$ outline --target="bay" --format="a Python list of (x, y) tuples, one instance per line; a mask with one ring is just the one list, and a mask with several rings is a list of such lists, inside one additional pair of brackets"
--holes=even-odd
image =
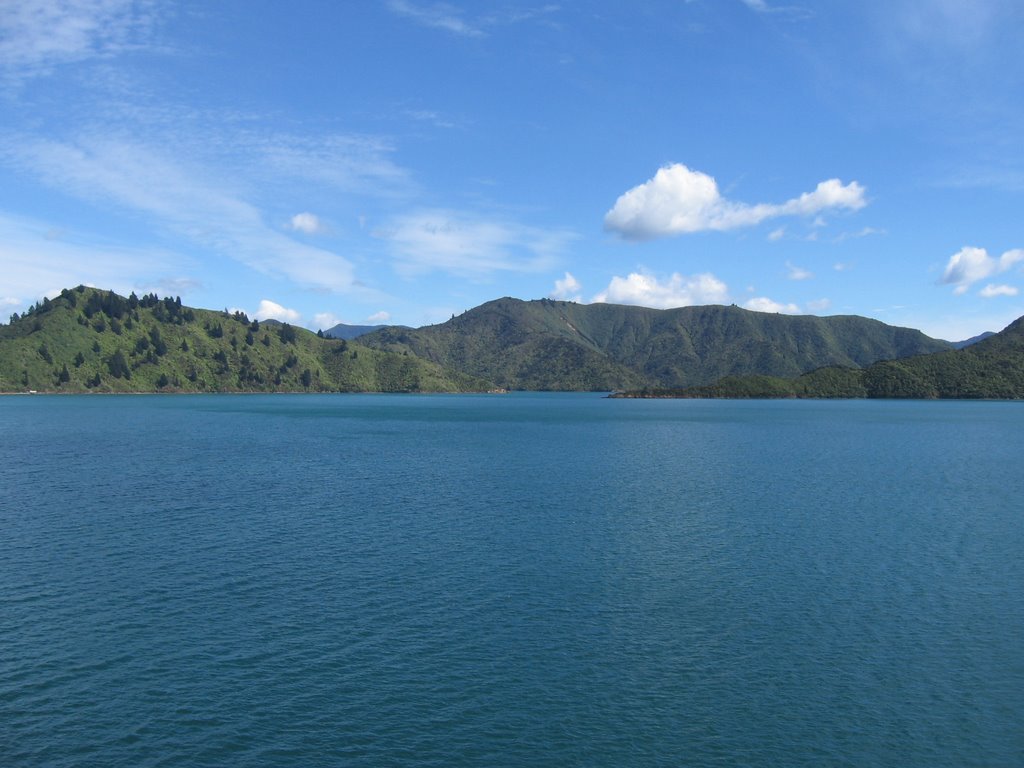
[(854, 401), (772, 402), (606, 400), (593, 395), (517, 394), (503, 396), (92, 396), (0, 398), (0, 764), (7, 766), (450, 766), (473, 765), (666, 766), (692, 765), (1009, 766), (1024, 764), (1024, 503), (1024, 410), (1019, 403)]

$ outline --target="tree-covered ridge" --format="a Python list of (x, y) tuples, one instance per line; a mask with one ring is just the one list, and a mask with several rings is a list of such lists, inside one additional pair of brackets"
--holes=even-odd
[(523, 301), (507, 298), (487, 303), (439, 325), (415, 329), (386, 328), (361, 337), (359, 342), (382, 349), (405, 351), (512, 389), (547, 390), (602, 390), (653, 387), (685, 387), (712, 382), (726, 376), (754, 374), (789, 377), (827, 365), (859, 367), (884, 359), (949, 349), (949, 343), (931, 339), (920, 332), (854, 316), (816, 317), (759, 313), (732, 306), (702, 306), (662, 310), (611, 304), (583, 304), (549, 300)]
[(1001, 332), (968, 347), (896, 360), (879, 361), (865, 368), (825, 367), (794, 378), (762, 376), (726, 377), (710, 385), (677, 389), (649, 388), (618, 394), (625, 397), (792, 398), (902, 398), (925, 399), (1024, 399), (1024, 318), (1020, 318)]
[(179, 297), (128, 296), (81, 286), (63, 291), (59, 297), (39, 303), (0, 328), (0, 391), (81, 392), (270, 392), (347, 391), (388, 392), (411, 391), (486, 391), (494, 385), (410, 355), (381, 351), (343, 340), (327, 339), (292, 325), (251, 320), (242, 312), (214, 311), (184, 307)]

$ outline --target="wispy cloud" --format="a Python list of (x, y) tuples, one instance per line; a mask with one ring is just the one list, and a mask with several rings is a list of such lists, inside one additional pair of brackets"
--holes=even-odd
[(188, 258), (173, 252), (153, 248), (137, 247), (132, 248), (66, 231), (56, 231), (43, 221), (0, 213), (0, 262), (3, 266), (3, 290), (9, 307), (26, 306), (42, 297), (79, 284), (88, 284), (125, 293), (135, 290), (149, 290), (149, 286), (167, 285), (177, 288), (176, 293), (185, 293), (183, 286), (197, 287), (199, 282), (186, 276), (197, 266)]
[(521, 272), (536, 272), (550, 268), (559, 258), (575, 235), (565, 230), (546, 230), (510, 221), (449, 210), (428, 210), (395, 217), (389, 226), (376, 232), (376, 236), (390, 243), (397, 270), (406, 277), (436, 271), (469, 277), (480, 277), (498, 271)]
[(342, 191), (382, 197), (402, 196), (411, 192), (413, 185), (408, 171), (395, 163), (390, 157), (395, 147), (379, 137), (354, 135), (299, 136), (280, 134), (258, 136), (244, 135), (237, 137), (225, 137), (223, 141), (238, 141), (246, 157), (259, 159), (261, 164), (272, 174), (272, 179), (278, 183), (283, 176), (298, 180), (322, 184)]
[(394, 12), (426, 27), (441, 29), (459, 36), (470, 37), (480, 37), (485, 34), (483, 29), (467, 20), (463, 11), (447, 3), (418, 4), (404, 0), (390, 0), (388, 7)]
[(157, 17), (153, 3), (130, 0), (18, 0), (4, 3), (0, 15), (0, 71), (7, 80), (19, 80), (47, 73), (55, 66), (100, 57), (108, 57), (139, 46), (147, 36)]
[(801, 267), (795, 265), (787, 261), (786, 264), (788, 280), (801, 281), (813, 278), (813, 273)]
[(561, 9), (558, 5), (552, 3), (529, 7), (519, 7), (495, 13), (482, 14), (472, 17), (463, 9), (447, 2), (419, 3), (408, 0), (389, 0), (387, 5), (393, 12), (425, 27), (439, 29), (458, 36), (470, 38), (486, 37), (490, 28), (548, 18)]
[(647, 272), (636, 272), (624, 277), (614, 276), (606, 289), (594, 297), (593, 301), (599, 303), (613, 303), (635, 305), (657, 308), (668, 308), (728, 302), (728, 289), (725, 283), (709, 273), (687, 276), (676, 273), (663, 280)]
[(267, 226), (259, 210), (213, 176), (211, 170), (188, 166), (181, 158), (172, 160), (154, 149), (126, 140), (93, 137), (72, 142), (24, 138), (13, 152), (15, 161), (54, 187), (91, 202), (107, 200), (129, 209), (153, 216), (160, 225), (185, 235), (195, 243), (237, 260), (265, 274), (281, 276), (307, 286), (338, 292), (349, 292), (356, 288), (351, 262), (336, 254), (301, 243)]
[(661, 168), (652, 179), (629, 190), (618, 198), (614, 206), (605, 216), (605, 228), (628, 239), (639, 240), (710, 230), (720, 231), (755, 225), (769, 219), (784, 216), (808, 216), (835, 209), (858, 210), (867, 204), (864, 187), (854, 181), (844, 185), (837, 178), (820, 182), (814, 190), (780, 204), (748, 204), (731, 201), (723, 197), (714, 178), (681, 164), (673, 164)]
[(776, 14), (788, 17), (792, 19), (802, 19), (811, 17), (813, 15), (809, 8), (792, 5), (780, 5), (770, 4), (765, 0), (739, 0), (745, 5), (753, 11), (762, 14)]

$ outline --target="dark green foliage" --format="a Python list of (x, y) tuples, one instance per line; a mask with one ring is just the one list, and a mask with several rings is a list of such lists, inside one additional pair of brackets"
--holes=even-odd
[(51, 354), (47, 345), (44, 343), (39, 346), (38, 351), (39, 356), (46, 362), (49, 363), (53, 363), (53, 358)]
[[(65, 294), (26, 313), (14, 326), (0, 326), (0, 391), (26, 390), (80, 392), (170, 391), (484, 391), (494, 385), (446, 370), (423, 360), (365, 348), (357, 360), (336, 353), (339, 343), (299, 328), (286, 329), (287, 347), (275, 342), (277, 334), (242, 315), (184, 308), (178, 300), (161, 299), (152, 294), (132, 299), (110, 298), (105, 292), (92, 289), (75, 290), (75, 308)], [(106, 315), (108, 307), (113, 314), (121, 313), (121, 335), (113, 333), (115, 318)], [(252, 344), (240, 344), (245, 334), (252, 334)], [(95, 324), (102, 321), (106, 327), (95, 332)], [(93, 315), (91, 322), (83, 314), (87, 308)], [(51, 359), (48, 364), (39, 348)], [(258, 333), (262, 344), (254, 344)]]
[(286, 323), (282, 323), (279, 329), (278, 333), (280, 340), (283, 344), (294, 344), (296, 339), (296, 333), (294, 327)]
[(1024, 399), (1024, 317), (1000, 332), (968, 347), (895, 360), (880, 361), (861, 369), (834, 367), (823, 368), (793, 379), (771, 379), (753, 376), (725, 378), (711, 385), (668, 391), (631, 392), (624, 396), (654, 396), (756, 398), (786, 397), (819, 398), (1006, 399)]
[(118, 378), (131, 379), (131, 372), (126, 359), (122, 351), (119, 348), (108, 361), (108, 370), (111, 376)]
[(445, 323), (418, 329), (386, 328), (359, 337), (360, 344), (393, 351), (407, 350), (416, 355), (514, 389), (606, 390), (611, 389), (680, 388), (716, 381), (724, 377), (752, 374), (789, 378), (830, 364), (857, 368), (882, 359), (950, 348), (911, 329), (897, 328), (867, 318), (792, 316), (753, 312), (736, 307), (708, 306), (662, 310), (606, 304), (586, 305), (547, 300), (526, 302), (507, 298), (486, 303)]

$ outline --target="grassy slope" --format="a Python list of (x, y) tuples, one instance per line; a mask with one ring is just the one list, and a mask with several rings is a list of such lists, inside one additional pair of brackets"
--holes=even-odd
[(626, 389), (648, 387), (682, 387), (711, 382), (724, 376), (755, 373), (782, 377), (796, 375), (826, 365), (864, 366), (877, 360), (948, 349), (948, 343), (931, 339), (918, 332), (855, 316), (837, 317), (788, 316), (753, 312), (736, 307), (708, 306), (663, 310), (608, 304), (580, 304), (547, 300), (526, 302), (507, 298), (489, 302), (443, 324), (417, 329), (385, 329), (361, 338), (361, 342), (384, 349), (407, 350), (438, 363), (491, 380), (511, 389)]
[[(9, 326), (0, 326), (0, 391), (129, 392), (170, 391), (197, 392), (288, 391), (482, 391), (494, 386), (462, 373), (446, 371), (436, 364), (410, 356), (371, 349), (355, 343), (321, 338), (303, 329), (271, 323), (250, 323), (244, 315), (180, 307), (169, 300), (157, 300), (148, 307), (149, 297), (133, 307), (124, 299), (108, 292), (80, 287), (40, 306)], [(119, 371), (118, 356), (127, 364)], [(65, 368), (68, 381), (62, 381)]]

